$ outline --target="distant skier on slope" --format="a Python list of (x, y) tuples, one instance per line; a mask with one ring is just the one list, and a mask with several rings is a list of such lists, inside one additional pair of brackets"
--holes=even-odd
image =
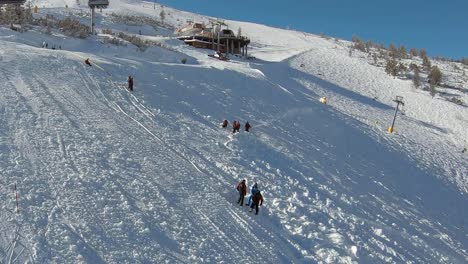
[(128, 89), (131, 91), (133, 91), (133, 78), (130, 74), (128, 77)]
[(247, 194), (247, 190), (246, 181), (244, 178), (237, 186), (236, 188), (239, 194), (238, 205), (239, 203), (241, 207), (244, 203), (244, 196)]
[(89, 60), (89, 59), (88, 57), (85, 61), (85, 64), (89, 65), (87, 66), (92, 66)]
[(237, 122), (235, 119), (232, 124), (233, 130), (232, 134), (233, 133), (237, 132), (236, 131), (237, 126)]
[(252, 127), (251, 126), (248, 121), (247, 121), (245, 125), (245, 131), (248, 132), (250, 131), (248, 130)]
[(259, 208), (259, 204), (261, 207), (263, 203), (263, 196), (262, 196), (260, 191), (258, 191), (252, 198), (252, 204), (251, 204), (249, 212), (252, 212), (253, 208), (255, 208), (256, 212), (255, 214), (258, 215)]
[(255, 182), (251, 189), (251, 195), (249, 197), (248, 202), (244, 205), (249, 206), (251, 204), (252, 198), (257, 192), (259, 192), (258, 186), (256, 182)]
[(229, 122), (225, 119), (222, 124), (222, 127), (225, 128), (228, 126)]
[(240, 122), (236, 122), (235, 131), (240, 132), (240, 128), (241, 126)]

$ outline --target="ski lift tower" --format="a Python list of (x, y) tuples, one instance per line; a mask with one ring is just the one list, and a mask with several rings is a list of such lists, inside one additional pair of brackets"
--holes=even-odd
[[(95, 20), (95, 8), (107, 8), (109, 4), (109, 0), (89, 0), (88, 3), (88, 4), (91, 9), (91, 32), (94, 36), (95, 32), (94, 30)], [(0, 0), (1, 1), (3, 0)]]
[(212, 34), (213, 44), (214, 46), (215, 33), (217, 37), (217, 52), (220, 52), (220, 33), (222, 29), (222, 26), (228, 26), (223, 20), (215, 19), (217, 20), (210, 19), (209, 21), (212, 26)]

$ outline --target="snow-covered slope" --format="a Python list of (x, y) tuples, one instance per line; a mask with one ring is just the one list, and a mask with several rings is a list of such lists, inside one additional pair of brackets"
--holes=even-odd
[[(99, 43), (99, 36), (80, 40), (66, 37), (56, 32), (52, 35), (41, 34), (37, 28), (21, 34), (0, 27), (0, 71), (4, 81), (0, 102), (0, 263), (26, 262), (37, 263), (437, 263), (464, 263), (468, 261), (467, 210), (467, 156), (459, 150), (467, 136), (467, 109), (411, 89), (409, 81), (396, 80), (358, 57), (350, 57), (334, 40), (242, 22), (228, 21), (233, 29), (239, 27), (252, 38), (254, 60), (234, 59), (229, 63), (208, 58), (208, 51), (191, 48), (160, 34), (167, 31), (144, 31), (145, 38), (161, 41), (168, 48), (152, 47), (141, 53), (132, 46), (115, 46)], [(136, 29), (110, 22), (106, 12), (121, 12), (158, 17), (160, 9), (154, 10), (152, 3), (112, 1), (111, 7), (98, 19), (107, 28), (129, 32)], [(255, 216), (244, 206), (236, 205), (237, 195), (234, 187), (242, 178), (258, 182), (266, 201)], [(393, 115), (393, 99), (396, 94), (405, 96), (405, 115), (399, 115), (395, 133), (390, 135), (385, 131)], [(54, 7), (40, 12), (67, 14), (79, 7), (76, 1), (38, 1), (38, 5)], [(234, 134), (219, 127), (222, 119), (248, 121), (253, 125), (252, 131)], [(175, 25), (187, 18), (208, 19), (165, 7), (168, 23)], [(61, 45), (63, 50), (39, 49), (43, 40)], [(125, 90), (126, 77), (131, 74), (135, 79), (135, 92)], [(19, 214), (15, 212), (15, 183), (19, 194)], [(319, 104), (320, 96), (328, 97), (329, 105)], [(84, 58), (91, 58), (92, 68), (83, 63)], [(181, 58), (188, 58), (188, 64), (180, 64)]]

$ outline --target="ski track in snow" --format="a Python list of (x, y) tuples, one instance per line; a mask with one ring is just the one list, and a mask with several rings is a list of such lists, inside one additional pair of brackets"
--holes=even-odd
[[(384, 120), (392, 115), (391, 94), (383, 93), (377, 102), (363, 95), (383, 85), (399, 87), (399, 83), (371, 68), (319, 37), (247, 23), (229, 21), (234, 26), (241, 26), (253, 34), (284, 34), (298, 42), (290, 49), (287, 42), (270, 43), (265, 39), (255, 40), (253, 54), (268, 60), (222, 62), (207, 58), (205, 52), (177, 45), (178, 53), (159, 48), (139, 53), (130, 48), (113, 47), (96, 55), (94, 40), (85, 40), (73, 45), (74, 50), (52, 51), (15, 43), (42, 42), (31, 32), (21, 36), (0, 28), (0, 42), (7, 52), (1, 54), (0, 72), (7, 82), (0, 98), (0, 200), (0, 263), (228, 263), (232, 262), (291, 263), (461, 263), (468, 261), (466, 229), (466, 159), (455, 153), (452, 137), (464, 129), (460, 123), (450, 131), (445, 120), (439, 128), (429, 116), (422, 118), (416, 115), (417, 102), (413, 101), (406, 116), (399, 116), (397, 125), (400, 130), (392, 136), (385, 135)], [(258, 215), (248, 212), (248, 207), (235, 204), (237, 196), (234, 186), (241, 178), (258, 182), (266, 200)], [(233, 134), (218, 127), (223, 118), (252, 122), (252, 132)], [(129, 73), (128, 64), (136, 77), (135, 92), (129, 92), (123, 83)], [(199, 65), (178, 65), (180, 53), (192, 55)], [(370, 80), (353, 80), (349, 77), (358, 71), (372, 72)], [(16, 213), (12, 183), (17, 183), (20, 200), (20, 214)], [(149, 14), (155, 11), (142, 4), (133, 6), (134, 12)], [(92, 58), (93, 67), (86, 66), (82, 61), (86, 55)], [(327, 95), (330, 105), (318, 104), (318, 98)], [(346, 72), (350, 64), (355, 66), (354, 71)], [(168, 12), (178, 14), (177, 10), (167, 8)], [(295, 67), (305, 62), (306, 68)]]

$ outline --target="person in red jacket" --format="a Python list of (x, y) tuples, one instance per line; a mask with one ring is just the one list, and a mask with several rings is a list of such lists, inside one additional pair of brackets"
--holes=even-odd
[(235, 133), (236, 132), (237, 124), (238, 123), (235, 119), (232, 124), (233, 130), (232, 134), (233, 133)]
[(244, 178), (237, 186), (236, 188), (239, 194), (238, 204), (240, 204), (240, 206), (243, 206), (244, 200), (245, 195), (247, 194), (247, 190), (246, 181)]
[(240, 128), (241, 126), (240, 122), (237, 122), (236, 124), (235, 131), (240, 132)]
[(258, 215), (259, 208), (259, 204), (261, 206), (263, 203), (263, 196), (262, 196), (260, 191), (257, 191), (252, 197), (252, 204), (251, 204), (249, 212), (253, 212), (252, 211), (255, 206), (256, 213), (254, 214)]

